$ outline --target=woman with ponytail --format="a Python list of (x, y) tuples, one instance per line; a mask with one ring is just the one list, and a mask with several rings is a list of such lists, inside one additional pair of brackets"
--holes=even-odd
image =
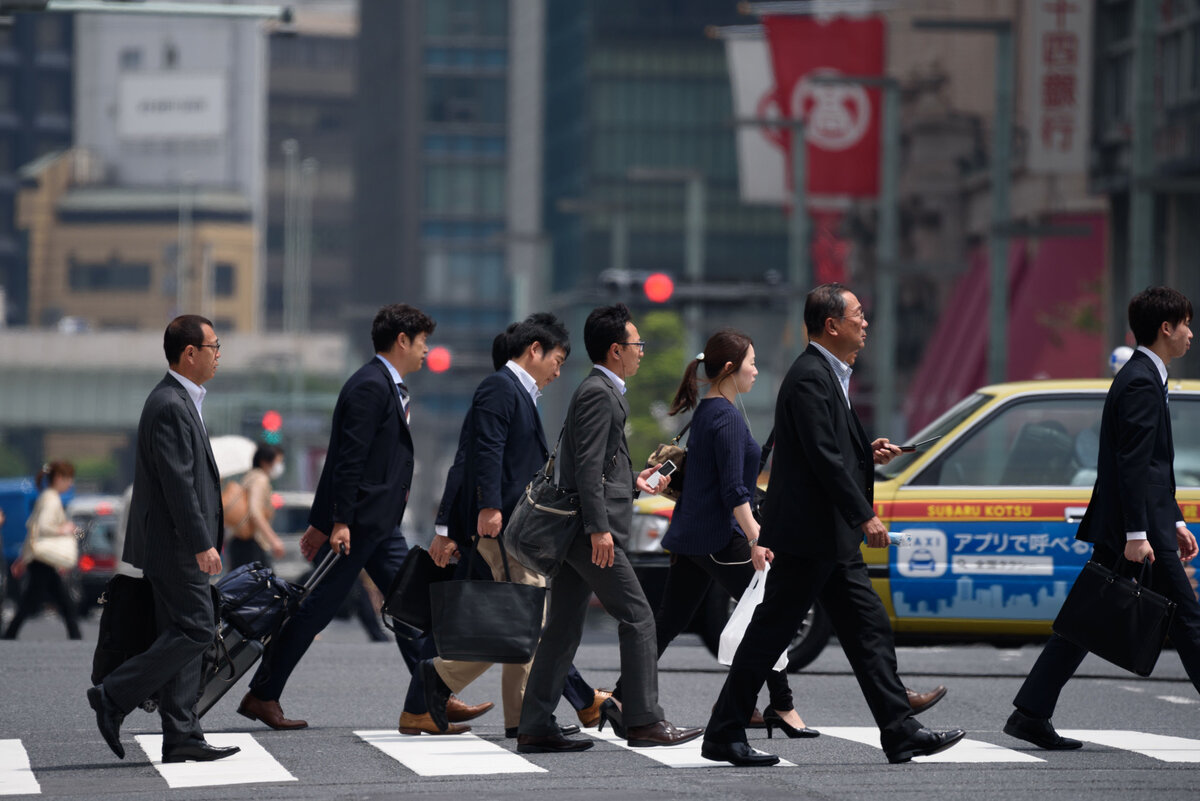
[(38, 613), (48, 597), (55, 601), (71, 640), (81, 639), (75, 605), (62, 575), (76, 565), (78, 550), (74, 524), (66, 515), (61, 497), (74, 483), (75, 470), (71, 462), (57, 461), (44, 466), (35, 479), (40, 491), (27, 523), (27, 535), (20, 558), (12, 566), (13, 575), (18, 578), (27, 572), (28, 576), (15, 616), (3, 635), (3, 639), (15, 639), (27, 616)]

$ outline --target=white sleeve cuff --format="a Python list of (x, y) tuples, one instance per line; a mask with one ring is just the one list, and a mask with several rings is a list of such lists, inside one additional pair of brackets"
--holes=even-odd
[(1147, 540), (1147, 532), (1145, 531), (1126, 532), (1126, 541)]
[(1187, 526), (1186, 521), (1182, 520), (1180, 520), (1176, 522), (1176, 528), (1186, 528)]
[(449, 537), (448, 530), (448, 526), (439, 524), (440, 525), (435, 525), (435, 536), (445, 537)]

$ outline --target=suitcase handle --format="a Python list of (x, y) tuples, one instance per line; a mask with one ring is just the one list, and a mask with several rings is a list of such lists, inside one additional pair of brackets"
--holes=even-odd
[(330, 551), (305, 582), (302, 586), (303, 590), (301, 601), (305, 598), (318, 586), (328, 573), (341, 557), (341, 554)]

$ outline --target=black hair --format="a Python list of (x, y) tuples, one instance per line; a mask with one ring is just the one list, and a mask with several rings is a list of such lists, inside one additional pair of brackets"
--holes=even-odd
[(283, 449), (277, 446), (269, 444), (260, 444), (257, 448), (252, 461), (253, 467), (260, 468), (267, 464), (274, 462), (278, 456), (282, 455)]
[(839, 318), (844, 315), (846, 308), (845, 293), (849, 290), (844, 285), (836, 282), (832, 282), (817, 286), (809, 292), (806, 298), (803, 318), (809, 337), (820, 335), (824, 328), (825, 321), (830, 318)]
[(422, 311), (408, 304), (391, 304), (380, 309), (373, 320), (371, 332), (372, 343), (376, 353), (383, 353), (389, 350), (400, 334), (406, 334), (411, 341), (421, 333), (432, 334), (436, 326), (436, 322)]
[[(740, 370), (753, 342), (747, 334), (732, 328), (725, 328), (714, 333), (705, 344), (702, 354), (703, 359), (693, 358), (688, 365), (669, 409), (669, 414), (674, 415), (695, 408), (698, 402), (698, 370), (702, 363), (708, 383), (715, 385), (725, 378)], [(731, 365), (728, 370), (724, 367), (727, 363)]]
[(168, 324), (164, 334), (164, 352), (169, 365), (174, 366), (179, 364), (183, 351), (189, 346), (199, 347), (204, 344), (204, 336), (203, 325), (213, 327), (211, 321), (199, 315), (188, 314), (177, 317)]
[(505, 330), (498, 334), (493, 341), (491, 355), (494, 369), (498, 370), (505, 365), (512, 355), (512, 350), (510, 342), (510, 338), (521, 323), (513, 322), (508, 325)]
[(1133, 297), (1128, 305), (1128, 316), (1129, 324), (1138, 345), (1149, 347), (1156, 341), (1160, 327), (1164, 322), (1173, 325), (1191, 321), (1193, 314), (1191, 301), (1179, 291), (1169, 287), (1159, 286), (1147, 288)]
[(529, 346), (535, 343), (540, 344), (545, 355), (557, 348), (562, 348), (567, 356), (570, 352), (569, 336), (565, 326), (553, 314), (542, 312), (531, 315), (518, 325), (508, 339), (510, 359), (522, 355)]
[(612, 306), (599, 307), (593, 310), (586, 319), (584, 327), (584, 342), (586, 351), (592, 364), (604, 364), (609, 347), (615, 343), (624, 343), (626, 338), (626, 326), (632, 319), (629, 309), (623, 304), (616, 304)]

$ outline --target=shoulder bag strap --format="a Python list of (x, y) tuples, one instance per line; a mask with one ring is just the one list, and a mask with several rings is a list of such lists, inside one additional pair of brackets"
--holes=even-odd
[(671, 443), (674, 445), (678, 445), (679, 442), (690, 428), (692, 422), (689, 418), (689, 420), (672, 440)]

